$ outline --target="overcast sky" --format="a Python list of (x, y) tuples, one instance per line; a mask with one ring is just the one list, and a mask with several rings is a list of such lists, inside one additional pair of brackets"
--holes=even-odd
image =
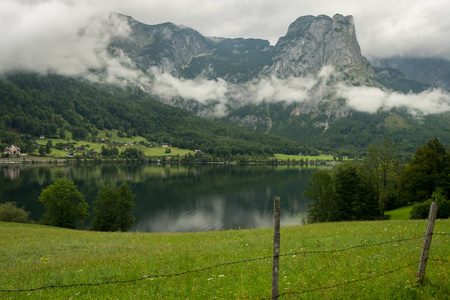
[[(195, 29), (207, 36), (258, 38), (268, 39), (273, 45), (285, 34), (290, 23), (300, 16), (325, 14), (331, 16), (337, 13), (354, 16), (358, 40), (365, 56), (378, 56), (407, 55), (444, 57), (450, 60), (450, 1), (446, 0), (335, 0), (220, 0), (62, 0), (1, 0), (0, 5), (0, 41), (2, 49), (9, 44), (16, 47), (26, 46), (29, 38), (38, 39), (43, 35), (45, 41), (58, 38), (66, 30), (83, 28), (89, 18), (95, 15), (106, 15), (113, 11), (129, 15), (146, 24), (156, 24), (170, 21), (176, 24), (181, 24)], [(59, 41), (66, 47), (73, 41), (68, 38)]]
[[(171, 22), (193, 28), (206, 36), (256, 38), (268, 39), (273, 45), (287, 32), (288, 26), (300, 16), (325, 14), (331, 16), (337, 13), (344, 15), (353, 15), (358, 39), (363, 54), (367, 57), (387, 57), (397, 55), (450, 58), (450, 0), (296, 0), (83, 0), (0, 0), (0, 73), (18, 68), (41, 72), (51, 71), (66, 75), (86, 75), (90, 69), (104, 69), (108, 75), (107, 82), (121, 81), (125, 78), (148, 86), (148, 78), (123, 66), (132, 65), (131, 61), (125, 56), (112, 58), (106, 50), (111, 36), (128, 34), (130, 28), (120, 19), (108, 16), (113, 12), (129, 15), (141, 22), (148, 24)], [(192, 98), (198, 94), (199, 101), (225, 95), (229, 88), (228, 83), (222, 81), (212, 82), (205, 81), (197, 82), (161, 76), (163, 92), (170, 95), (189, 92)], [(420, 105), (423, 101), (383, 94), (372, 89), (358, 90), (343, 88), (342, 92), (354, 106), (360, 106), (360, 95), (373, 95), (378, 101), (374, 107), (360, 109), (370, 112), (381, 106), (391, 107), (408, 103), (420, 103), (412, 108), (422, 110)], [(271, 89), (262, 91), (261, 98), (275, 94), (283, 100), (299, 97), (307, 92), (311, 79), (285, 81), (269, 80)], [(427, 93), (437, 111), (450, 111), (450, 94), (446, 93)]]

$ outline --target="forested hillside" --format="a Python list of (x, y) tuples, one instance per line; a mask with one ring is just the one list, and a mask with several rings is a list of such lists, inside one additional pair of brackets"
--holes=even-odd
[(3, 149), (6, 145), (15, 144), (24, 147), (25, 152), (30, 140), (40, 136), (64, 138), (66, 131), (71, 132), (74, 139), (85, 140), (96, 138), (100, 129), (115, 129), (130, 137), (138, 135), (143, 136), (150, 142), (160, 143), (165, 142), (177, 147), (191, 149), (200, 149), (205, 152), (218, 155), (237, 154), (271, 155), (276, 152), (290, 154), (314, 152), (313, 150), (290, 140), (243, 128), (220, 121), (212, 121), (197, 117), (181, 109), (161, 104), (156, 98), (136, 89), (124, 89), (116, 86), (94, 85), (85, 83), (79, 80), (51, 74), (47, 75), (28, 74), (20, 73), (10, 75), (0, 80), (0, 143)]

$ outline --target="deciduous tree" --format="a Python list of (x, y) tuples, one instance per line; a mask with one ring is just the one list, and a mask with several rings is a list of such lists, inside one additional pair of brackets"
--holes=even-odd
[(88, 206), (87, 202), (85, 200), (85, 196), (79, 192), (73, 182), (68, 180), (67, 178), (60, 178), (53, 184), (43, 190), (38, 200), (45, 205), (46, 211), (40, 223), (48, 225), (69, 228), (74, 228), (79, 227), (83, 224), (85, 219), (89, 217)]
[(135, 220), (135, 218), (131, 212), (135, 205), (134, 200), (135, 194), (134, 196), (129, 188), (128, 184), (124, 183), (117, 190), (108, 186), (104, 186), (99, 190), (95, 201), (94, 202), (92, 226), (92, 230), (101, 231), (126, 231), (130, 230)]

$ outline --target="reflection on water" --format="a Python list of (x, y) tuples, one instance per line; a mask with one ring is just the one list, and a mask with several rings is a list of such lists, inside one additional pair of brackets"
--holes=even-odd
[(306, 183), (316, 169), (280, 166), (234, 166), (212, 165), (148, 165), (144, 166), (138, 165), (36, 166), (0, 166), (0, 202), (16, 201), (18, 205), (32, 212), (32, 218), (38, 220), (43, 216), (44, 206), (36, 200), (43, 189), (61, 177), (67, 177), (74, 181), (91, 206), (97, 192), (103, 184), (115, 187), (127, 182), (136, 196), (136, 206), (133, 212), (137, 219), (131, 231), (152, 232), (169, 232), (204, 231), (246, 228), (271, 227), (273, 223), (273, 196), (280, 196), (282, 204), (281, 221), (282, 226), (300, 224), (306, 215), (307, 201), (303, 194)]

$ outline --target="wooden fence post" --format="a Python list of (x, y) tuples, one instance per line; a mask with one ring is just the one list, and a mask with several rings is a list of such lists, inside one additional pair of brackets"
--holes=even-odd
[(279, 266), (280, 244), (280, 205), (281, 205), (280, 201), (280, 197), (275, 196), (274, 201), (274, 235), (273, 254), (273, 258), (272, 281), (272, 299), (278, 299), (279, 291)]
[(436, 202), (432, 202), (429, 212), (428, 221), (425, 234), (423, 247), (418, 271), (417, 275), (418, 279), (418, 283), (421, 284), (425, 275), (425, 272), (427, 264), (428, 256), (431, 244), (432, 236), (436, 217), (438, 208), (438, 203)]

